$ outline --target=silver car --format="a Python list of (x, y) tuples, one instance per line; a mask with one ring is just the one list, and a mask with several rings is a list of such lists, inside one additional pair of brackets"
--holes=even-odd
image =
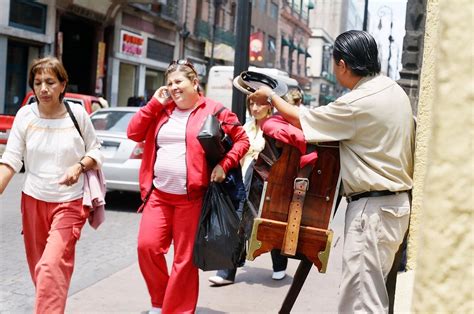
[(144, 143), (137, 143), (127, 138), (126, 131), (131, 118), (140, 109), (136, 107), (110, 107), (112, 108), (102, 109), (95, 112), (91, 115), (91, 119), (102, 146), (101, 150), (104, 157), (103, 170), (108, 190), (114, 190), (139, 192), (139, 187), (138, 178)]

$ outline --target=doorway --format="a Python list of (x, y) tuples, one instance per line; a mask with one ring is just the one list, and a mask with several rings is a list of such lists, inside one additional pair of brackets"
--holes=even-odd
[(71, 92), (92, 95), (95, 93), (96, 59), (95, 57), (97, 53), (95, 42), (96, 42), (96, 28), (92, 22), (76, 17), (62, 16), (59, 29), (63, 34), (63, 49), (62, 60), (69, 77), (68, 91)]
[(4, 110), (5, 114), (10, 114), (15, 115), (19, 109), (22, 101), (26, 93), (28, 64), (28, 51), (29, 47), (25, 44), (24, 44), (10, 40), (8, 40), (6, 73), (5, 104)]

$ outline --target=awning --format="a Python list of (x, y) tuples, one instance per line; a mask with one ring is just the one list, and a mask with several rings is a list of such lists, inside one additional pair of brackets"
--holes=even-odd
[(306, 54), (306, 51), (302, 48), (299, 46), (297, 48), (298, 54)]
[(311, 58), (312, 57), (308, 52), (308, 50), (305, 51), (305, 56)]
[(282, 46), (288, 46), (288, 47), (290, 46), (290, 42), (286, 39), (283, 37), (282, 36), (281, 41)]
[(295, 48), (296, 50), (296, 46), (292, 40), (289, 40), (289, 48), (294, 50)]
[(308, 9), (311, 10), (315, 8), (315, 6), (314, 2), (310, 0), (308, 4)]

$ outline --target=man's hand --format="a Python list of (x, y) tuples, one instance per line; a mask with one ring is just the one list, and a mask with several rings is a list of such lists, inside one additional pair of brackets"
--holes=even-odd
[(219, 164), (215, 166), (211, 174), (211, 182), (216, 182), (221, 183), (226, 177), (226, 175), (223, 168)]
[(254, 102), (255, 102), (258, 104), (263, 105), (268, 104), (267, 100), (269, 95), (272, 93), (272, 89), (266, 86), (262, 86), (257, 90), (255, 92), (248, 96), (249, 97), (249, 101)]

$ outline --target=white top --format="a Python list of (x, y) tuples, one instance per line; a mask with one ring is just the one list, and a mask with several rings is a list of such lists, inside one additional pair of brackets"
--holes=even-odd
[(189, 116), (193, 109), (186, 110), (182, 110), (175, 108), (170, 116), (169, 120), (160, 128), (157, 138), (157, 155), (154, 167), (154, 176), (153, 185), (159, 190), (168, 193), (181, 195), (186, 193), (187, 170), (186, 161), (186, 145), (185, 141), (186, 135), (186, 127)]
[(245, 176), (249, 166), (252, 161), (253, 160), (258, 158), (258, 154), (264, 149), (265, 145), (265, 140), (263, 136), (263, 131), (259, 128), (257, 128), (256, 122), (253, 117), (244, 124), (243, 128), (248, 136), (250, 145), (249, 149), (240, 162), (241, 163), (242, 175)]
[(378, 191), (382, 190), (399, 191), (412, 189), (414, 142), (414, 121), (409, 98), (400, 86), (394, 81), (382, 75), (377, 76), (362, 78), (356, 85), (353, 90), (327, 105), (308, 110), (303, 107), (299, 107), (300, 122), (307, 142), (316, 142), (339, 141), (340, 153), (341, 175), (345, 195), (369, 191)]
[(78, 182), (70, 187), (58, 184), (60, 177), (64, 175), (67, 169), (76, 163), (84, 156), (89, 156), (97, 162), (97, 169), (102, 166), (102, 155), (100, 151), (100, 144), (88, 114), (80, 104), (69, 103), (75, 117), (80, 127), (84, 140), (82, 139), (68, 114), (62, 119), (48, 119), (40, 118), (37, 103), (21, 107), (16, 116), (9, 137), (5, 151), (0, 162), (10, 165), (17, 173), (21, 168), (23, 159), (25, 163), (25, 179), (23, 192), (39, 200), (50, 202), (61, 202), (70, 201), (83, 197), (83, 176), (81, 175)]

